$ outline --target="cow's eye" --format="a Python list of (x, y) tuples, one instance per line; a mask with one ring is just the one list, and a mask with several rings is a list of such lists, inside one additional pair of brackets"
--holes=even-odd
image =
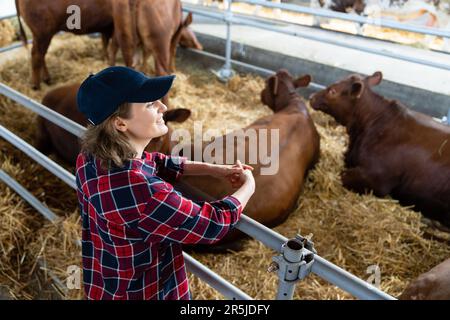
[(330, 94), (328, 95), (335, 96), (337, 92), (336, 91), (334, 88), (330, 88), (328, 92)]

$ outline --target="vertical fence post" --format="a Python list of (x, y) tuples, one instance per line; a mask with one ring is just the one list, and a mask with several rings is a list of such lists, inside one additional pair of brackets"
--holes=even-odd
[[(281, 9), (279, 8), (275, 8), (273, 12), (274, 12), (276, 18), (280, 18), (281, 16)], [(271, 1), (277, 4), (281, 4), (281, 0), (273, 0)]]
[(226, 82), (233, 77), (235, 73), (232, 69), (231, 64), (231, 52), (232, 48), (231, 37), (231, 26), (232, 22), (231, 19), (233, 14), (231, 9), (233, 0), (224, 1), (227, 6), (227, 11), (225, 15), (226, 27), (227, 32), (226, 47), (225, 64), (216, 74), (220, 81)]
[(296, 238), (289, 240), (281, 246), (281, 255), (273, 257), (273, 261), (268, 270), (269, 272), (278, 271), (279, 283), (276, 300), (292, 300), (296, 284), (298, 281), (302, 280), (310, 274), (312, 266), (314, 262), (314, 254), (316, 253), (313, 242), (297, 234)]

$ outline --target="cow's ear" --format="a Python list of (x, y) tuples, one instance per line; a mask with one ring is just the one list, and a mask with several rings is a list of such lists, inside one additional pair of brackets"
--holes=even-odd
[(351, 84), (350, 93), (350, 95), (354, 98), (360, 98), (364, 90), (364, 83), (358, 79)]
[(193, 19), (192, 12), (189, 12), (185, 19), (183, 23), (184, 27), (188, 27), (193, 21)]
[(303, 87), (307, 87), (311, 81), (312, 79), (313, 78), (309, 75), (305, 75), (301, 77), (300, 77), (293, 82), (295, 88)]
[(278, 93), (278, 85), (279, 81), (277, 75), (272, 75), (274, 76), (270, 76), (268, 80), (268, 87), (271, 91), (274, 96), (276, 96)]
[(185, 121), (190, 117), (191, 113), (191, 111), (187, 109), (183, 108), (177, 108), (179, 109), (174, 109), (166, 111), (163, 116), (165, 122), (176, 122), (181, 123)]
[(267, 87), (271, 93), (275, 96), (278, 94), (278, 77), (275, 75), (268, 77), (267, 80)]
[(381, 71), (377, 71), (372, 75), (367, 77), (367, 82), (369, 86), (375, 86), (379, 84), (382, 80), (383, 76)]

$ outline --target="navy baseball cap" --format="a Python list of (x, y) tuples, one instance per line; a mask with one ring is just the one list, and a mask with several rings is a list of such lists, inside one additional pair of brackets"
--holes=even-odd
[(93, 125), (98, 125), (115, 112), (120, 105), (126, 102), (133, 103), (141, 103), (155, 101), (165, 96), (171, 88), (175, 75), (155, 77), (149, 77), (140, 72), (130, 68), (121, 66), (109, 67), (95, 74), (91, 74), (88, 78), (84, 80), (79, 89), (77, 95), (77, 102), (79, 111), (84, 114)]

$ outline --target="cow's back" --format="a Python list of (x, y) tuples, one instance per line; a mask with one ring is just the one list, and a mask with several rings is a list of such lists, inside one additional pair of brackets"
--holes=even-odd
[(380, 196), (390, 194), (404, 205), (415, 205), (417, 210), (421, 211), (424, 215), (450, 225), (450, 127), (438, 123), (430, 117), (410, 110), (400, 104), (391, 102), (383, 107), (384, 115), (373, 124), (354, 131), (350, 130), (350, 147), (346, 154), (346, 168), (359, 167), (364, 168), (365, 174), (371, 178), (371, 188)]
[[(178, 0), (140, 0), (137, 4), (137, 27), (139, 35), (141, 39), (150, 38), (153, 40), (157, 40), (168, 36), (171, 37), (181, 24), (182, 16), (181, 2)], [(170, 37), (169, 42), (170, 44)]]
[[(111, 28), (113, 24), (112, 13), (111, 0), (61, 0), (57, 1), (51, 0), (43, 0), (39, 1), (31, 0), (19, 0), (18, 4), (22, 16), (34, 35), (47, 34), (52, 35), (58, 31), (67, 31), (79, 34), (85, 34), (95, 32), (101, 32)], [(72, 5), (79, 6), (81, 15), (80, 20), (80, 29), (68, 29), (67, 23), (73, 12), (67, 14), (67, 9)]]

